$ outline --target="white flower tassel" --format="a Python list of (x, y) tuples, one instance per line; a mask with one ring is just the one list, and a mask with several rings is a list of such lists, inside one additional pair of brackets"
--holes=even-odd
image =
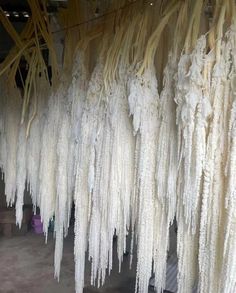
[(156, 161), (157, 135), (159, 126), (158, 115), (158, 108), (159, 98), (157, 88), (157, 82), (155, 76), (155, 71), (153, 67), (144, 72), (142, 76), (135, 76), (130, 82), (130, 89), (129, 98), (130, 112), (133, 117), (133, 121), (134, 133), (140, 134), (140, 144), (139, 149), (140, 151), (137, 158), (138, 162), (137, 180), (138, 204), (139, 207), (138, 212), (137, 232), (138, 240), (137, 238), (138, 252), (137, 274), (136, 291), (144, 293), (148, 292), (148, 288), (149, 280), (152, 274), (153, 247), (155, 203), (156, 191), (155, 173), (156, 169)]

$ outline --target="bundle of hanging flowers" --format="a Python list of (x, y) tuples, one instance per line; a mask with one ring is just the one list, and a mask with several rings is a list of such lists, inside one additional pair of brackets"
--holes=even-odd
[[(136, 292), (147, 293), (150, 279), (154, 273), (156, 292), (160, 293), (165, 289), (170, 226), (177, 221), (178, 293), (190, 293), (196, 286), (201, 293), (232, 293), (236, 292), (236, 119), (236, 5), (234, 0), (223, 0), (211, 1), (212, 17), (206, 14), (207, 2), (186, 0), (156, 1), (150, 5), (144, 1), (113, 1), (109, 4), (104, 0), (104, 16), (91, 25), (75, 27), (76, 21), (85, 20), (77, 8), (84, 9), (86, 16), (91, 16), (90, 7), (78, 0), (69, 1), (67, 8), (62, 9), (54, 20), (57, 25), (73, 26), (64, 37), (63, 55), (58, 48), (58, 39), (52, 32), (52, 23), (47, 14), (46, 1), (29, 1), (32, 15), (21, 33), (17, 32), (1, 10), (0, 21), (16, 44), (0, 66), (0, 165), (7, 203), (16, 207), (16, 224), (20, 226), (22, 221), (25, 189), (31, 194), (34, 212), (39, 206), (46, 240), (50, 220), (55, 217), (55, 277), (59, 279), (61, 262), (63, 254), (63, 238), (67, 237), (73, 201), (75, 206), (74, 245), (76, 292), (83, 293), (86, 256), (86, 251), (91, 262), (91, 285), (102, 286), (113, 265), (113, 235), (117, 236), (117, 252), (120, 269), (127, 246), (131, 247), (130, 264), (134, 265), (132, 255), (137, 246), (137, 265)], [(21, 91), (16, 85), (15, 77), (19, 72), (22, 58), (28, 63), (28, 72)], [(53, 77), (49, 77), (43, 51), (48, 49)], [(112, 11), (116, 11), (116, 17), (111, 18)]]

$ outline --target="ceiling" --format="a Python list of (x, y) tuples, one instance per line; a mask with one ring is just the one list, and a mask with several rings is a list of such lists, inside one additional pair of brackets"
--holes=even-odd
[(22, 1), (16, 0), (0, 0), (0, 5), (3, 10), (18, 11), (26, 10), (27, 12), (29, 9), (29, 8), (28, 4), (26, 0), (20, 0)]
[[(27, 0), (0, 0), (0, 6), (3, 11), (4, 11), (8, 18), (11, 22), (16, 30), (19, 32), (22, 30), (27, 20), (30, 15), (30, 9)], [(0, 24), (0, 62), (4, 59), (11, 48), (14, 44), (13, 42), (5, 30), (1, 23)], [(58, 7), (65, 7), (66, 0), (50, 0), (52, 1), (48, 1), (48, 5), (47, 8), (50, 13), (56, 12)]]

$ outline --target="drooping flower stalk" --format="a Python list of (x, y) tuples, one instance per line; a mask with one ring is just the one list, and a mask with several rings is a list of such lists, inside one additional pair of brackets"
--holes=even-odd
[(17, 153), (16, 166), (17, 170), (16, 179), (16, 224), (18, 224), (20, 228), (23, 217), (23, 210), (24, 194), (26, 183), (27, 174), (26, 165), (26, 123), (24, 123), (20, 125), (18, 141), (17, 142)]
[(20, 121), (20, 114), (19, 112), (21, 108), (21, 99), (19, 90), (14, 85), (12, 90), (7, 93), (5, 112), (5, 119), (4, 123), (5, 135), (6, 142), (5, 140), (6, 151), (4, 161), (5, 161), (3, 165), (5, 166), (4, 171), (5, 189), (6, 199), (8, 205), (12, 205), (15, 200), (16, 188), (17, 162), (17, 146), (18, 136)]
[(29, 134), (27, 140), (26, 152), (27, 152), (26, 162), (27, 174), (27, 183), (31, 195), (34, 212), (36, 212), (36, 208), (39, 204), (39, 173), (41, 150), (41, 138), (43, 134), (43, 129), (46, 116), (46, 101), (48, 93), (50, 90), (48, 83), (43, 76), (37, 80), (37, 84), (40, 85), (40, 91), (39, 89), (40, 94), (37, 98), (36, 105), (37, 105), (35, 110), (35, 103), (30, 104), (30, 109), (29, 116), (33, 116), (30, 114), (36, 111), (36, 116), (32, 122)]
[[(227, 89), (225, 92), (225, 97), (229, 96), (229, 103), (228, 107), (231, 106), (231, 110), (227, 109), (229, 114), (229, 118), (227, 115), (228, 127), (228, 143), (227, 162), (225, 170), (226, 180), (227, 184), (227, 188), (224, 205), (225, 204), (226, 211), (227, 209), (225, 220), (225, 234), (224, 241), (220, 241), (225, 243), (220, 247), (224, 246), (222, 262), (222, 268), (220, 274), (221, 278), (221, 282), (219, 287), (221, 291), (228, 292), (233, 292), (236, 286), (235, 277), (235, 260), (236, 256), (235, 252), (236, 246), (235, 227), (236, 229), (235, 202), (235, 182), (234, 178), (235, 170), (235, 117), (235, 109), (236, 87), (235, 79), (236, 69), (236, 61), (235, 57), (236, 43), (236, 37), (235, 24), (233, 24), (229, 30), (226, 35), (226, 49), (230, 57), (228, 61), (228, 65), (231, 64), (229, 73), (229, 77), (227, 81)], [(226, 277), (224, 279), (222, 274)]]
[(43, 222), (43, 227), (45, 235), (47, 241), (48, 228), (50, 219), (54, 216), (56, 199), (56, 171), (57, 153), (56, 151), (58, 135), (58, 131), (61, 127), (61, 106), (61, 102), (65, 96), (65, 91), (63, 82), (57, 92), (51, 94), (49, 98), (48, 105), (46, 120), (44, 124), (42, 140), (39, 175), (39, 202), (40, 212)]
[[(94, 175), (95, 177), (94, 168), (95, 158), (94, 147), (99, 131), (97, 128), (97, 122), (100, 117), (100, 108), (101, 108), (97, 93), (99, 93), (101, 89), (102, 65), (102, 60), (99, 60), (94, 70), (89, 84), (82, 117), (80, 135), (78, 149), (78, 155), (75, 186), (75, 193), (74, 197), (75, 203), (75, 243), (74, 247), (75, 259), (75, 266), (76, 288), (77, 292), (82, 292), (84, 284), (85, 253), (87, 249), (88, 244), (89, 222), (91, 214), (91, 197), (95, 188)], [(99, 229), (99, 222), (97, 222), (97, 229)], [(91, 246), (94, 242), (91, 239)]]
[(56, 190), (55, 225), (54, 231), (56, 236), (55, 251), (55, 275), (59, 280), (60, 270), (60, 265), (62, 257), (63, 247), (63, 240), (65, 231), (68, 229), (68, 212), (67, 207), (68, 201), (70, 204), (70, 198), (73, 194), (69, 194), (68, 185), (68, 159), (69, 155), (70, 133), (70, 113), (67, 108), (66, 104), (62, 103), (60, 128), (58, 132), (58, 139), (56, 148), (57, 158)]

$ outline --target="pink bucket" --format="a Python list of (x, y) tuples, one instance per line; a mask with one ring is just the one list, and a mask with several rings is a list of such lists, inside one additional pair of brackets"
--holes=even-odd
[(32, 222), (31, 222), (33, 229), (36, 234), (42, 234), (43, 232), (43, 224), (42, 224), (40, 215), (34, 215), (32, 218)]

